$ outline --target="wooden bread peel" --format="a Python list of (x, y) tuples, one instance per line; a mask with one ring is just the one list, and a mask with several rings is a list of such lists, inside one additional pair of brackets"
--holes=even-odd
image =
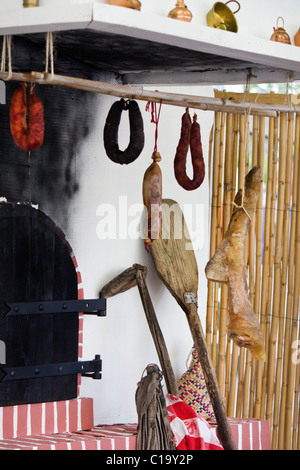
[(163, 226), (160, 238), (155, 240), (149, 245), (149, 249), (154, 262), (155, 267), (159, 277), (184, 311), (189, 325), (194, 343), (202, 368), (206, 384), (217, 422), (220, 439), (225, 450), (235, 450), (236, 447), (228, 421), (225, 410), (224, 403), (219, 391), (216, 375), (208, 352), (200, 319), (197, 310), (198, 272), (197, 263), (186, 224), (181, 210), (178, 204), (174, 201), (170, 199), (164, 199), (162, 206), (162, 221)]

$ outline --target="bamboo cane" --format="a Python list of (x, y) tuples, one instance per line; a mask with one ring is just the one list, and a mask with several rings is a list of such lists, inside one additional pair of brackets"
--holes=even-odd
[[(221, 294), (220, 303), (219, 328), (218, 357), (217, 377), (222, 396), (226, 397), (226, 355), (227, 333), (227, 284), (221, 284), (220, 289)], [(229, 210), (227, 197), (228, 195), (227, 180), (229, 181), (230, 177), (228, 176), (231, 170), (229, 161), (231, 157), (226, 146), (227, 140), (227, 126), (225, 126), (227, 119), (226, 115), (224, 113), (222, 123), (223, 129), (222, 136), (226, 128), (226, 135), (221, 140), (221, 154), (224, 154), (223, 173), (225, 174), (221, 180), (221, 171), (219, 175), (220, 199), (223, 194), (222, 213), (222, 237), (225, 235), (229, 221)]]
[(279, 312), (277, 344), (277, 358), (275, 384), (273, 415), (272, 448), (277, 449), (278, 431), (278, 421), (279, 405), (281, 389), (282, 362), (283, 358), (283, 347), (284, 325), (285, 314), (286, 294), (288, 260), (290, 221), (291, 184), (293, 152), (293, 133), (294, 115), (290, 113), (288, 117), (287, 153), (286, 164), (285, 191), (284, 202), (283, 227), (283, 232), (285, 235), (283, 239), (282, 259), (281, 278)]
[[(251, 240), (250, 238), (252, 258), (255, 258), (254, 265), (253, 282), (254, 286), (253, 303), (253, 309), (259, 319), (260, 294), (261, 292), (261, 269), (262, 247), (262, 217), (263, 195), (263, 185), (261, 185), (260, 194), (258, 200), (255, 217), (256, 223), (253, 232), (250, 232)], [(265, 118), (263, 117), (257, 119), (258, 127), (257, 154), (252, 164), (258, 164), (262, 169), (262, 174), (264, 174), (265, 136)], [(254, 416), (255, 410), (255, 396), (257, 373), (257, 361), (255, 361), (249, 357), (249, 361), (251, 359), (250, 399), (249, 404), (249, 411), (253, 417)]]
[[(228, 341), (227, 346), (227, 369), (229, 372), (229, 360), (231, 356), (230, 373), (230, 380), (227, 403), (227, 412), (228, 416), (234, 416), (234, 411), (236, 399), (237, 385), (237, 380), (236, 378), (238, 370), (238, 365), (239, 349), (237, 345)], [(232, 166), (231, 183), (232, 188), (230, 198), (231, 207), (230, 216), (232, 212), (232, 201), (234, 200), (237, 190), (236, 186), (237, 176), (238, 154), (238, 116), (235, 115), (233, 118), (233, 127), (232, 132), (233, 134), (232, 151), (231, 168)]]
[[(294, 397), (293, 421), (292, 426), (292, 438), (291, 449), (293, 450), (297, 450), (297, 439), (298, 425), (299, 403), (298, 401), (299, 391), (300, 367), (298, 362), (296, 366), (295, 382)], [(299, 343), (299, 335), (298, 337), (298, 345)]]
[[(224, 233), (226, 232), (230, 219), (232, 211), (232, 202), (231, 198), (232, 192), (232, 167), (233, 145), (233, 114), (227, 112), (226, 119), (226, 138), (225, 147), (224, 180), (224, 188), (223, 205), (224, 209), (223, 216), (223, 227)], [(231, 343), (226, 337), (225, 348), (226, 349), (225, 356), (225, 361), (224, 365), (225, 367), (224, 376), (225, 400), (228, 396), (230, 377), (231, 347)], [(227, 313), (226, 315), (226, 332), (227, 330)]]
[[(285, 417), (285, 433), (284, 448), (288, 451), (291, 447), (291, 430), (293, 393), (295, 381), (295, 361), (292, 360), (292, 356), (293, 348), (297, 339), (297, 335), (299, 316), (300, 281), (300, 203), (300, 192), (298, 187), (297, 195), (296, 218), (295, 248), (295, 260), (294, 283), (294, 290), (292, 310), (291, 333), (290, 349), (288, 367), (288, 378), (286, 398)], [(300, 181), (300, 165), (298, 165), (298, 185)]]
[[(300, 161), (300, 115), (296, 115), (295, 130), (295, 136), (294, 140), (295, 144), (294, 157), (293, 178), (292, 201), (291, 219), (290, 242), (288, 273), (288, 283), (286, 309), (286, 316), (285, 333), (284, 346), (283, 367), (281, 393), (280, 405), (279, 422), (278, 449), (284, 449), (284, 428), (285, 414), (286, 398), (288, 378), (288, 370), (290, 346), (291, 322), (292, 310), (294, 277), (295, 255), (295, 237), (296, 225), (297, 203), (297, 194), (299, 190), (300, 180), (297, 178)], [(298, 449), (300, 447), (297, 443)]]
[[(245, 142), (246, 124), (246, 116), (239, 116), (238, 128), (239, 134), (238, 161), (238, 188), (244, 190), (245, 166), (245, 152), (246, 146)], [(244, 366), (245, 352), (244, 348), (239, 351), (239, 369), (237, 391), (236, 414), (237, 418), (242, 416), (243, 404), (245, 402), (245, 398), (244, 394), (246, 390), (245, 383)]]
[[(268, 278), (269, 261), (270, 239), (270, 222), (271, 200), (272, 178), (272, 164), (273, 158), (274, 136), (274, 118), (269, 118), (268, 145), (268, 152), (267, 175), (266, 194), (265, 213), (264, 236), (264, 241), (263, 264), (262, 273), (261, 296), (261, 328), (263, 337), (265, 337), (266, 313)], [(259, 418), (261, 413), (262, 397), (262, 391), (263, 393), (262, 385), (263, 363), (260, 361), (257, 365), (257, 371), (256, 394), (254, 413), (254, 418)]]
[[(270, 218), (270, 237), (269, 263), (267, 286), (266, 320), (265, 325), (265, 341), (267, 357), (268, 357), (270, 340), (271, 320), (272, 299), (273, 285), (273, 269), (275, 246), (275, 227), (276, 211), (277, 195), (278, 173), (278, 156), (279, 124), (279, 119), (276, 117), (274, 124), (274, 139), (273, 154), (272, 177), (271, 205)], [(261, 412), (261, 419), (265, 419), (266, 413), (267, 393), (268, 359), (264, 367), (262, 384), (263, 390)]]
[[(211, 233), (211, 238), (212, 244), (210, 253), (211, 257), (215, 251), (221, 237), (221, 233), (220, 216), (221, 206), (219, 186), (219, 176), (222, 166), (223, 157), (221, 153), (222, 127), (222, 122), (223, 118), (219, 112), (215, 114), (215, 127), (214, 150), (214, 194), (214, 218)], [(215, 369), (217, 365), (217, 346), (219, 306), (218, 295), (218, 286), (214, 283), (210, 283), (210, 286), (213, 291), (213, 296), (212, 312), (213, 316), (212, 321), (212, 330), (211, 351), (212, 361)]]
[[(218, 191), (217, 214), (217, 218), (216, 247), (220, 244), (223, 234), (223, 203), (222, 199), (223, 187), (223, 173), (224, 151), (224, 137), (225, 117), (225, 113), (222, 113), (220, 123), (219, 157), (218, 176)], [(219, 298), (221, 290), (218, 284), (216, 282), (214, 288), (215, 292), (214, 311), (214, 324), (213, 347), (213, 357), (214, 355), (217, 370), (218, 372), (219, 366), (219, 356), (217, 353), (219, 339), (220, 321), (222, 309), (223, 308), (221, 300)], [(218, 382), (220, 387), (221, 394), (223, 395), (223, 384), (221, 378), (217, 375)]]
[[(211, 220), (210, 229), (210, 257), (212, 257), (216, 249), (217, 214), (218, 194), (218, 176), (220, 141), (220, 113), (216, 112), (214, 119), (214, 129), (213, 152), (212, 186)], [(212, 338), (213, 316), (214, 287), (214, 283), (208, 280), (207, 312), (206, 317), (206, 340), (208, 349), (211, 355), (214, 366), (216, 365), (215, 358), (212, 352)]]
[(295, 140), (294, 138), (295, 146), (294, 156), (293, 179), (291, 220), (290, 239), (290, 245), (288, 271), (288, 282), (286, 308), (286, 314), (285, 333), (284, 344), (283, 367), (282, 380), (280, 404), (279, 423), (278, 448), (283, 450), (284, 446), (284, 422), (288, 376), (288, 367), (290, 344), (291, 320), (292, 311), (293, 289), (294, 268), (295, 254), (295, 239), (296, 221), (297, 199), (297, 194), (299, 182), (297, 178), (298, 173), (299, 159), (300, 155), (299, 150), (300, 128), (300, 116), (296, 114), (295, 133)]
[(281, 261), (283, 231), (283, 218), (284, 200), (286, 167), (285, 163), (286, 157), (287, 131), (287, 113), (281, 113), (280, 118), (280, 131), (279, 154), (279, 175), (277, 212), (276, 229), (276, 239), (274, 257), (274, 279), (273, 298), (272, 319), (269, 345), (268, 368), (268, 382), (267, 399), (266, 418), (272, 420), (272, 413), (274, 393), (273, 394), (275, 372), (276, 356), (276, 344), (278, 326), (280, 293)]
[[(246, 360), (244, 373), (245, 377), (245, 382), (243, 396), (243, 407), (242, 416), (244, 417), (248, 416), (248, 411), (252, 417), (252, 412), (254, 397), (254, 389), (252, 367), (253, 361), (250, 355), (246, 353), (245, 360)], [(256, 227), (253, 219), (250, 228), (248, 238), (248, 266), (249, 288), (249, 297), (254, 310), (255, 288), (255, 239)], [(254, 117), (253, 120), (252, 153), (252, 166), (258, 165), (259, 139), (259, 122), (258, 117)], [(257, 204), (256, 213), (258, 209), (259, 201)]]

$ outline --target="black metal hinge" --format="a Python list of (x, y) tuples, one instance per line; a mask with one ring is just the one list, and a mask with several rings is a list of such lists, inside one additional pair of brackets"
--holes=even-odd
[(106, 298), (100, 297), (99, 299), (81, 300), (61, 300), (33, 302), (19, 302), (13, 303), (5, 301), (1, 312), (4, 317), (20, 315), (49, 314), (58, 314), (82, 312), (82, 313), (87, 314), (101, 316), (106, 316)]
[(63, 363), (39, 365), (16, 367), (8, 367), (0, 364), (0, 383), (11, 381), (29, 379), (49, 377), (56, 377), (68, 375), (79, 374), (85, 377), (89, 377), (95, 379), (101, 379), (102, 363), (100, 355), (96, 355), (94, 359), (90, 361), (78, 362)]

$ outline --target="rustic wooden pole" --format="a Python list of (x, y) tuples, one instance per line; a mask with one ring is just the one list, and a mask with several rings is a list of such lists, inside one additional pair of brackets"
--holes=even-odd
[[(21, 82), (37, 83), (41, 85), (62, 86), (90, 92), (103, 94), (121, 98), (155, 102), (165, 104), (183, 107), (187, 107), (204, 110), (217, 111), (222, 111), (240, 114), (244, 114), (259, 115), (271, 117), (276, 117), (279, 112), (300, 112), (300, 108), (295, 106), (266, 104), (231, 101), (217, 98), (203, 97), (182, 94), (145, 90), (142, 88), (134, 86), (114, 84), (105, 82), (60, 75), (33, 71), (30, 73), (22, 73), (12, 72), (10, 80)], [(0, 80), (7, 80), (7, 72), (0, 72)]]
[(156, 348), (165, 380), (168, 392), (176, 396), (178, 395), (178, 389), (177, 384), (167, 349), (165, 343), (157, 318), (149, 292), (145, 279), (145, 271), (137, 267), (136, 272), (136, 278), (137, 284), (147, 320)]

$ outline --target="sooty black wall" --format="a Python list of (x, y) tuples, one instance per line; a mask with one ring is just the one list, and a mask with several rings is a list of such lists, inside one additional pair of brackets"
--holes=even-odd
[[(68, 207), (70, 200), (79, 188), (80, 180), (80, 173), (85, 170), (81, 160), (75, 172), (76, 160), (79, 151), (85, 143), (95, 123), (96, 108), (99, 104), (99, 97), (92, 93), (78, 90), (50, 85), (35, 85), (35, 92), (41, 99), (44, 106), (45, 132), (44, 142), (41, 148), (30, 153), (30, 159), (28, 152), (23, 151), (16, 146), (10, 131), (9, 115), (10, 101), (13, 92), (20, 84), (16, 82), (6, 81), (6, 105), (0, 105), (0, 195), (10, 201), (32, 202), (38, 204), (40, 209), (46, 212), (50, 212), (52, 217), (58, 225), (62, 219), (66, 225), (68, 216)], [(45, 65), (43, 59), (44, 52), (37, 44), (29, 44), (21, 38), (15, 37), (13, 41), (13, 68), (15, 72), (21, 71), (44, 70)], [(87, 78), (94, 78), (95, 71), (89, 70), (82, 64), (77, 64), (65, 57), (60, 57), (56, 51), (55, 64), (55, 72), (63, 74)]]

